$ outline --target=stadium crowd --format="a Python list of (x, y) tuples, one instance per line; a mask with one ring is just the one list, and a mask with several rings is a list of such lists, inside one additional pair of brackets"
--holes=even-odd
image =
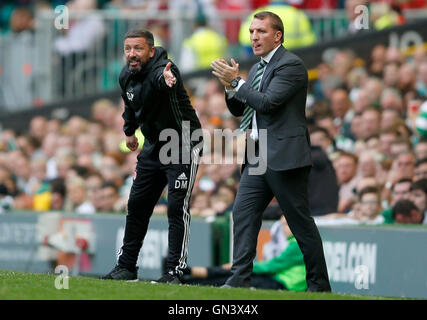
[[(313, 176), (312, 185), (322, 185), (322, 190), (310, 194), (313, 214), (319, 224), (342, 223), (391, 223), (395, 222), (426, 223), (425, 211), (427, 206), (427, 55), (424, 47), (417, 47), (412, 55), (405, 56), (398, 50), (378, 45), (373, 49), (370, 61), (362, 61), (349, 50), (339, 50), (316, 68), (317, 75), (310, 83), (306, 107), (313, 153), (326, 155), (319, 166), (315, 155), (312, 173), (333, 168), (326, 173), (332, 179), (329, 185), (323, 185), (325, 177), (317, 181)], [(137, 152), (129, 152), (123, 143), (122, 120), (123, 103), (102, 99), (91, 105), (92, 116), (89, 120), (75, 115), (65, 121), (37, 116), (32, 119), (27, 132), (18, 132), (8, 129), (1, 131), (0, 150), (0, 191), (2, 211), (23, 209), (36, 210), (62, 210), (88, 214), (99, 212), (125, 213), (127, 199), (133, 177)], [(231, 210), (239, 179), (240, 166), (237, 162), (237, 147), (243, 140), (243, 134), (233, 146), (235, 159), (229, 165), (222, 153), (224, 146), (213, 148), (213, 154), (206, 153), (200, 166), (193, 192), (191, 214), (203, 217), (213, 217), (226, 214)], [(215, 129), (237, 129), (239, 123), (226, 108), (222, 86), (214, 79), (207, 79), (203, 90), (197, 91), (188, 90), (203, 127), (213, 135)], [(265, 214), (265, 218), (278, 219), (280, 210), (273, 200)], [(166, 213), (167, 197), (165, 192), (154, 211), (160, 215)], [(402, 200), (411, 200), (417, 209), (402, 208)], [(214, 152), (218, 154), (221, 163), (212, 162)], [(319, 204), (318, 197), (328, 200)]]
[[(394, 223), (427, 223), (425, 212), (427, 208), (427, 52), (424, 46), (418, 47), (409, 55), (395, 48), (378, 45), (372, 50), (370, 61), (363, 61), (350, 50), (337, 50), (328, 55), (312, 74), (308, 95), (306, 112), (308, 118), (314, 163), (309, 184), (312, 210), (318, 224)], [(92, 115), (90, 119), (74, 116), (64, 121), (54, 118), (34, 117), (28, 127), (28, 132), (16, 132), (7, 128), (0, 133), (0, 212), (19, 210), (55, 210), (74, 211), (81, 214), (93, 214), (99, 212), (114, 212), (124, 214), (135, 168), (137, 152), (129, 152), (125, 145), (122, 127), (123, 102), (102, 99), (91, 105)], [(212, 163), (213, 154), (206, 153), (199, 168), (193, 192), (191, 214), (211, 219), (230, 213), (240, 177), (240, 165), (236, 162), (238, 145), (244, 141), (241, 135), (234, 147), (232, 164), (223, 155), (223, 145), (212, 150), (219, 155), (220, 163)], [(188, 84), (187, 88), (203, 127), (213, 135), (215, 129), (238, 129), (238, 122), (226, 108), (223, 88), (216, 79), (205, 79), (201, 90), (196, 90)], [(363, 4), (367, 1), (306, 1), (287, 1), (299, 9), (343, 8), (347, 5)], [(34, 4), (23, 0), (2, 4), (2, 29), (7, 29), (9, 20), (5, 23), (7, 7), (15, 29), (31, 28), (30, 19), (14, 19), (13, 14), (17, 4)], [(269, 1), (240, 1), (218, 2), (234, 5), (243, 10), (258, 8), (270, 2)], [(97, 7), (118, 6), (124, 9), (135, 5), (135, 1), (98, 1)], [(282, 213), (274, 199), (263, 216), (267, 219), (278, 219)], [(421, 1), (395, 1), (392, 8), (424, 7), (427, 2)], [(158, 214), (165, 214), (167, 206), (166, 190), (154, 211)], [(36, 5), (54, 5), (67, 3), (64, 1), (38, 1)], [(160, 1), (156, 3), (167, 7), (168, 1)], [(17, 16), (25, 16), (21, 10)], [(153, 3), (145, 0), (146, 6)], [(206, 6), (213, 4), (206, 0)], [(415, 205), (414, 209), (406, 200)]]

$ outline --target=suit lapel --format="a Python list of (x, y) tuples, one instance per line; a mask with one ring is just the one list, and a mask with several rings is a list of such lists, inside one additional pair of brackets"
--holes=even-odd
[(269, 75), (274, 69), (277, 63), (286, 51), (286, 49), (281, 45), (274, 54), (269, 63), (267, 64), (266, 69), (263, 74), (261, 83), (260, 92), (262, 91), (265, 81)]
[(250, 69), (250, 73), (249, 71), (247, 82), (250, 84), (251, 84), (254, 77), (256, 73), (257, 64), (256, 64)]

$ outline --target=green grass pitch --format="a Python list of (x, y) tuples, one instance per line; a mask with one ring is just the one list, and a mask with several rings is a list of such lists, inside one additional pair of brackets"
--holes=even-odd
[[(106, 280), (87, 277), (68, 277), (68, 289), (56, 289), (55, 284), (56, 274), (41, 274), (12, 271), (0, 270), (0, 300), (385, 300), (391, 298), (365, 295), (354, 295), (330, 293), (292, 292), (272, 290), (254, 290), (239, 288), (224, 289), (206, 286), (152, 284), (147, 281), (130, 282)], [(67, 282), (57, 280), (57, 282), (63, 285)]]

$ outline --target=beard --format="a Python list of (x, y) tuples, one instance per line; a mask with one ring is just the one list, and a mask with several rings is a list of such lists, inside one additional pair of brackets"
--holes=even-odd
[[(128, 67), (131, 73), (133, 74), (137, 73), (142, 69), (143, 63), (140, 59), (136, 58), (131, 58), (133, 59), (129, 59), (127, 62)], [(137, 62), (140, 63), (136, 66), (133, 66), (129, 65), (133, 62)]]

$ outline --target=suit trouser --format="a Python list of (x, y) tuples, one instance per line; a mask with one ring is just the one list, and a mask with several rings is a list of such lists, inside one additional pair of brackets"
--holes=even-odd
[(142, 154), (139, 155), (136, 170), (136, 174), (129, 196), (123, 244), (118, 253), (118, 264), (131, 270), (135, 269), (139, 253), (146, 235), (150, 218), (164, 188), (168, 184), (168, 255), (166, 267), (168, 271), (173, 270), (182, 275), (182, 270), (186, 268), (190, 227), (189, 203), (198, 167), (199, 153), (197, 149), (193, 149), (193, 156), (190, 164), (163, 164), (156, 158), (146, 157)]
[(256, 251), (258, 234), (262, 223), (262, 214), (274, 196), (276, 197), (290, 228), (296, 239), (303, 254), (306, 267), (306, 277), (308, 290), (317, 291), (331, 291), (330, 287), (321, 238), (313, 219), (310, 214), (307, 191), (307, 184), (310, 167), (306, 167), (283, 171), (275, 171), (268, 168), (263, 175), (248, 175), (248, 169), (251, 165), (246, 165), (243, 171), (233, 210), (233, 230), (234, 238), (232, 275), (227, 281), (227, 285), (246, 287), (250, 286), (250, 278)]

